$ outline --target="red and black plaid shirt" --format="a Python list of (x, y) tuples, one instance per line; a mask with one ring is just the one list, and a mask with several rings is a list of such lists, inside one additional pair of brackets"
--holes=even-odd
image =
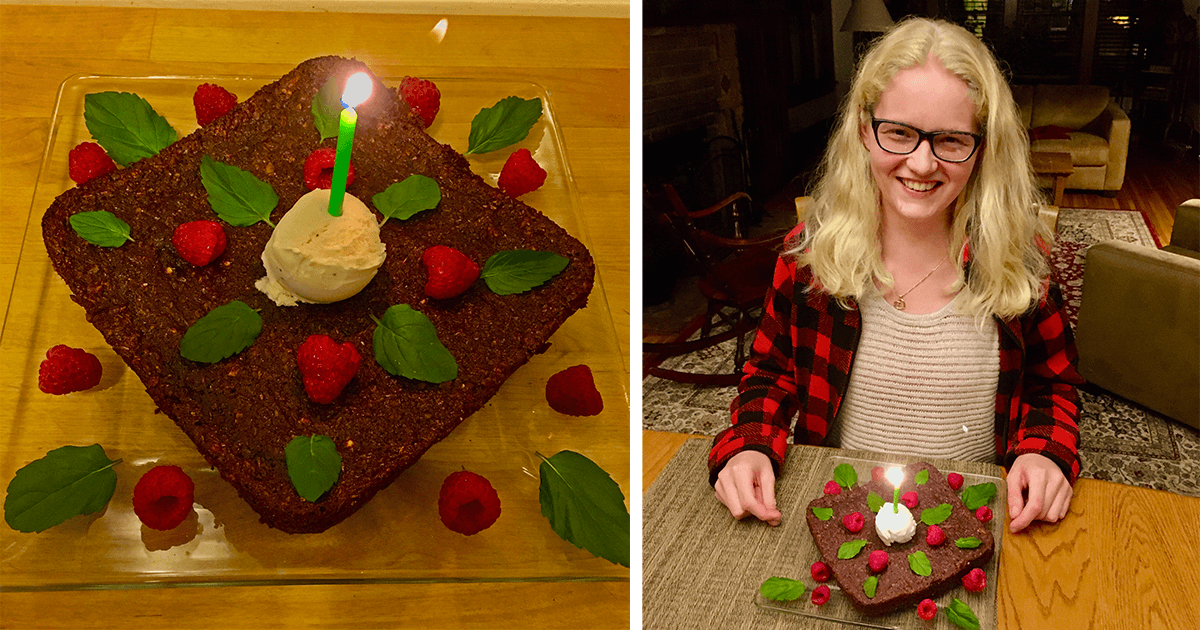
[[(783, 464), (793, 416), (799, 415), (795, 430), (795, 443), (821, 445), (845, 395), (861, 329), (861, 314), (853, 302), (844, 310), (831, 295), (819, 290), (803, 291), (813, 280), (809, 267), (797, 270), (794, 259), (779, 258), (738, 395), (731, 404), (732, 426), (716, 436), (709, 458), (710, 484), (731, 456), (751, 448), (769, 455), (778, 473)], [(1018, 455), (1037, 452), (1056, 462), (1072, 485), (1079, 474), (1077, 418), (1081, 407), (1076, 386), (1085, 383), (1076, 370), (1077, 352), (1057, 287), (1051, 288), (1035, 308), (1020, 317), (1006, 320), (998, 318), (1000, 363), (995, 410), (997, 462), (1009, 467)]]

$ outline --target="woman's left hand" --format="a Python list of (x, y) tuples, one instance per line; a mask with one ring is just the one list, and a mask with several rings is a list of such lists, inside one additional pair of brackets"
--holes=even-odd
[(1008, 496), (1008, 511), (1011, 518), (1010, 531), (1014, 533), (1019, 532), (1035, 520), (1054, 522), (1061, 520), (1067, 513), (1073, 493), (1072, 487), (1058, 466), (1050, 459), (1039, 454), (1030, 453), (1017, 456), (1007, 476)]

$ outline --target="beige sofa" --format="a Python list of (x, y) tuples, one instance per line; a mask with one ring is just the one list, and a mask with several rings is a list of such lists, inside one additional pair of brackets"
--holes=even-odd
[(1074, 172), (1065, 180), (1065, 188), (1100, 191), (1114, 195), (1123, 185), (1131, 128), (1130, 118), (1110, 98), (1108, 88), (1100, 86), (1058, 85), (1019, 85), (1012, 88), (1026, 127), (1031, 130), (1031, 151), (1071, 153)]
[(1160, 250), (1119, 241), (1103, 241), (1092, 246), (1087, 250), (1081, 302), (1075, 331), (1080, 374), (1091, 383), (1193, 427), (1200, 428), (1200, 200), (1193, 200), (1178, 207), (1170, 245)]

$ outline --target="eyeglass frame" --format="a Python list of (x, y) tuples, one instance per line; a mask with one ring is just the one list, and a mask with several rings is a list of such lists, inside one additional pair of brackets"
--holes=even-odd
[[(931, 152), (937, 159), (951, 163), (963, 163), (971, 159), (981, 146), (985, 139), (983, 135), (975, 133), (962, 131), (941, 130), (931, 132), (923, 130), (902, 122), (872, 117), (873, 134), (880, 149), (894, 155), (909, 155), (916, 151), (922, 142), (928, 140)], [(935, 136), (948, 133), (968, 135), (972, 137), (975, 141), (971, 151), (966, 157), (960, 160), (952, 160), (941, 157), (937, 154), (933, 140)], [(911, 150), (904, 152), (893, 151), (883, 146), (878, 136), (878, 127), (884, 123), (894, 124), (914, 131), (918, 136), (918, 141)]]

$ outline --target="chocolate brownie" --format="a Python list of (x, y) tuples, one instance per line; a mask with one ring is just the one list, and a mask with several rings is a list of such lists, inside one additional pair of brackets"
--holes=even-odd
[[(185, 262), (170, 243), (174, 228), (187, 221), (217, 220), (199, 176), (202, 155), (245, 169), (272, 186), (280, 201), (270, 216), (275, 223), (307, 191), (301, 174), (305, 159), (315, 148), (335, 146), (335, 138), (321, 139), (309, 110), (314, 96), (328, 78), (369, 70), (361, 62), (329, 56), (308, 60), (213, 122), (148, 158), (64, 192), (45, 213), (42, 224), (45, 245), (53, 265), (91, 321), (142, 382), (156, 405), (190, 437), (203, 455), (269, 525), (291, 533), (322, 531), (348, 517), (487, 401), (516, 369), (547, 347), (550, 336), (575, 311), (585, 306), (593, 283), (594, 265), (587, 248), (548, 218), (484, 182), (461, 155), (427, 135), (419, 118), (376, 76), (373, 96), (360, 107), (352, 157), (356, 176), (346, 191), (365, 201), (416, 172), (435, 179), (443, 192), (440, 205), (406, 220), (389, 220), (381, 230), (387, 257), (377, 276), (355, 297), (336, 303), (278, 307), (253, 285), (265, 272), (260, 257), (273, 229), (262, 221), (246, 228), (224, 224), (228, 244), (224, 255), (203, 268)], [(566, 269), (541, 286), (517, 295), (496, 295), (480, 280), (462, 296), (438, 301), (425, 296), (421, 255), (429, 245), (451, 245), (480, 264), (500, 250), (552, 251), (569, 259)], [(373, 359), (374, 320), (395, 304), (406, 304), (428, 316), (459, 367), (457, 378), (439, 385), (390, 375)], [(179, 344), (187, 329), (210, 310), (238, 299), (260, 312), (262, 332), (247, 350), (211, 365), (182, 358)], [(306, 396), (295, 360), (297, 347), (312, 333), (354, 343), (364, 360), (355, 377), (333, 404), (316, 404)], [(296, 435), (326, 435), (336, 443), (343, 462), (339, 480), (319, 501), (309, 503), (294, 490), (286, 468), (284, 448)], [(77, 212), (107, 210), (131, 225), (133, 240), (113, 249), (91, 245), (73, 231), (68, 219)]]
[[(885, 479), (863, 481), (836, 495), (824, 495), (810, 502), (806, 511), (807, 523), (823, 560), (830, 568), (842, 591), (859, 610), (868, 615), (876, 615), (915, 605), (925, 598), (934, 598), (952, 588), (961, 585), (961, 578), (973, 568), (985, 566), (994, 553), (994, 540), (988, 527), (969, 510), (948, 483), (945, 475), (927, 462), (905, 466), (900, 495), (915, 490), (919, 503), (911, 510), (917, 522), (915, 534), (908, 542), (885, 545), (875, 531), (875, 514), (868, 506), (868, 496), (872, 491), (888, 503), (892, 500), (894, 487)], [(949, 517), (938, 525), (944, 530), (946, 541), (937, 546), (930, 546), (925, 538), (930, 527), (921, 521), (921, 511), (949, 503), (951, 510)], [(931, 570), (930, 576), (917, 575), (910, 567), (908, 556), (919, 551), (927, 556)], [(882, 572), (874, 573), (867, 563), (870, 553), (881, 548), (889, 554), (888, 564)], [(866, 544), (852, 559), (838, 559), (838, 550), (845, 542), (865, 540)], [(854, 512), (861, 512), (866, 523), (860, 532), (852, 533), (843, 523), (843, 517)], [(976, 548), (964, 549), (955, 545), (956, 539), (975, 537), (982, 543)], [(867, 597), (863, 585), (872, 574), (879, 577), (874, 597)], [(827, 520), (821, 520), (812, 508), (831, 508), (833, 515)], [(922, 470), (928, 471), (928, 483), (916, 484), (915, 477)]]

